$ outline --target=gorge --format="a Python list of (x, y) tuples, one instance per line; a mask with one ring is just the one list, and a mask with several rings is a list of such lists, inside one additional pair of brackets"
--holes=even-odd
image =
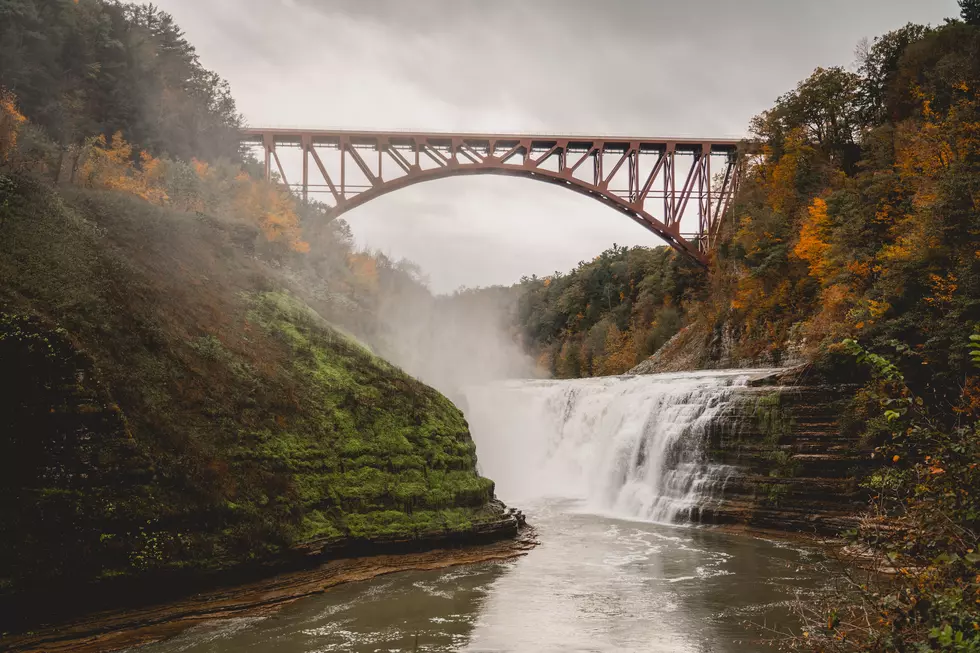
[(228, 653), (250, 647), (273, 647), (290, 653), (312, 649), (366, 652), (380, 650), (476, 651), (497, 650), (566, 650), (587, 639), (591, 651), (754, 651), (761, 624), (780, 632), (796, 622), (797, 602), (819, 594), (823, 560), (818, 552), (786, 541), (700, 528), (691, 523), (724, 512), (730, 488), (744, 481), (746, 471), (735, 461), (720, 464), (711, 457), (722, 448), (716, 433), (736, 433), (739, 420), (755, 422), (755, 412), (747, 408), (740, 419), (731, 416), (750, 403), (750, 382), (771, 378), (777, 370), (746, 370), (561, 381), (511, 381), (467, 388), (465, 398), (482, 472), (496, 479), (498, 494), (507, 502), (525, 508), (541, 543), (521, 559), (435, 571), (416, 571), (350, 584), (287, 606), (271, 617), (258, 615), (204, 623), (169, 641), (139, 649), (148, 653), (203, 652)]
[[(980, 646), (980, 0), (784, 3), (626, 3), (286, 0), (159, 0), (181, 14), (122, 0), (0, 0), (0, 649), (27, 653), (309, 651), (755, 651), (773, 648), (824, 653), (970, 653)], [(632, 68), (663, 60), (655, 79)]]

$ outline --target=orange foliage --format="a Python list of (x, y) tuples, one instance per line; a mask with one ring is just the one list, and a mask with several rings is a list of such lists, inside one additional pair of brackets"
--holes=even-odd
[(536, 367), (542, 375), (550, 375), (552, 366), (552, 362), (553, 356), (551, 352), (546, 350), (541, 353), (536, 360)]
[(808, 263), (811, 276), (823, 283), (827, 282), (833, 272), (833, 268), (827, 256), (830, 249), (829, 238), (829, 230), (830, 224), (826, 202), (820, 198), (815, 198), (809, 208), (807, 216), (801, 228), (798, 241), (793, 250), (795, 256)]
[(256, 181), (241, 173), (236, 179), (234, 205), (243, 214), (256, 219), (266, 239), (272, 242), (284, 242), (294, 251), (305, 253), (309, 251), (309, 244), (300, 238), (300, 220), (295, 208), (295, 199), (272, 184)]
[(954, 294), (958, 287), (957, 278), (954, 274), (950, 273), (944, 278), (936, 274), (929, 274), (932, 291), (932, 296), (923, 299), (928, 303), (934, 305), (943, 305), (951, 302)]
[(26, 118), (19, 112), (14, 94), (0, 87), (0, 162), (6, 161), (17, 146), (17, 138), (20, 126), (26, 122)]
[(604, 375), (612, 375), (625, 373), (637, 364), (637, 354), (632, 329), (622, 332), (614, 325), (607, 330), (604, 346), (605, 355), (598, 361), (598, 373)]
[(847, 263), (846, 268), (851, 274), (860, 280), (864, 280), (870, 277), (871, 273), (871, 265), (865, 261), (854, 261)]
[(965, 83), (951, 85), (961, 92), (960, 97), (953, 103), (944, 115), (932, 109), (931, 99), (915, 89), (922, 104), (922, 121), (906, 121), (898, 127), (896, 139), (896, 168), (906, 180), (916, 183), (915, 205), (919, 207), (931, 205), (937, 195), (935, 185), (937, 178), (954, 163), (968, 160), (980, 150), (980, 122), (964, 117), (974, 115), (976, 106), (980, 101), (980, 93), (969, 90)]
[(164, 204), (168, 198), (162, 184), (160, 161), (143, 152), (139, 154), (140, 166), (134, 165), (133, 147), (122, 137), (121, 132), (116, 132), (110, 142), (102, 135), (95, 139), (88, 151), (79, 172), (82, 182), (89, 187), (98, 187), (130, 193), (157, 204)]
[(376, 259), (369, 254), (365, 253), (351, 254), (348, 258), (348, 266), (356, 280), (363, 286), (373, 292), (377, 292), (379, 279)]
[(193, 187), (186, 187), (187, 178), (175, 192), (176, 197), (171, 197), (168, 188), (172, 181), (167, 175), (185, 164), (155, 158), (143, 151), (136, 155), (132, 146), (117, 132), (108, 142), (103, 135), (94, 139), (88, 148), (77, 178), (86, 186), (114, 190), (132, 194), (154, 203), (188, 211), (222, 213), (256, 222), (268, 241), (283, 243), (295, 252), (309, 252), (309, 244), (302, 239), (296, 198), (276, 185), (253, 179), (236, 165), (217, 166), (194, 159), (190, 165), (191, 175), (198, 180)]
[(966, 378), (963, 388), (960, 402), (958, 406), (954, 407), (954, 412), (972, 418), (980, 417), (980, 378), (971, 376)]
[[(855, 304), (854, 294), (851, 288), (844, 284), (833, 284), (823, 289), (820, 294), (819, 310), (806, 324), (806, 331), (807, 341), (817, 346), (821, 341), (829, 340), (838, 341), (849, 335), (848, 318)], [(854, 328), (863, 328), (864, 324), (859, 327)]]

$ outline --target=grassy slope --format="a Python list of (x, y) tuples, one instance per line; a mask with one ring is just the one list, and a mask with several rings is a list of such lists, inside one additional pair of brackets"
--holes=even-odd
[(6, 593), (47, 581), (83, 580), (174, 569), (223, 569), (325, 542), (402, 539), (463, 530), (496, 517), (492, 482), (477, 475), (475, 449), (462, 414), (448, 400), (330, 328), (279, 280), (276, 271), (248, 254), (256, 235), (247, 225), (221, 223), (202, 216), (170, 212), (119, 194), (71, 191), (60, 194), (26, 180), (15, 180), (17, 188), (8, 217), (0, 226), (0, 442), (0, 548), (0, 581)]

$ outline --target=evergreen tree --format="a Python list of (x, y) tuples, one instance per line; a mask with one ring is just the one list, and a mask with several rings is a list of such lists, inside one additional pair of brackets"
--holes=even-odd
[(963, 20), (969, 24), (980, 26), (980, 0), (959, 0)]
[(150, 5), (138, 6), (107, 0), (0, 0), (0, 85), (16, 95), (23, 113), (63, 147), (100, 134), (108, 138), (118, 131), (137, 149), (187, 159), (238, 158), (237, 132), (242, 123), (226, 82), (201, 65), (196, 53), (170, 15)]

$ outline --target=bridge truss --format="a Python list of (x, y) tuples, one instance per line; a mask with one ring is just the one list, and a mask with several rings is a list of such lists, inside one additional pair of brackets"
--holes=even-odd
[[(461, 175), (494, 174), (523, 177), (548, 182), (594, 198), (633, 219), (703, 265), (714, 243), (740, 181), (742, 170), (739, 141), (720, 139), (675, 139), (407, 132), (333, 131), (273, 129), (245, 129), (242, 134), (243, 146), (263, 149), (266, 178), (272, 180), (276, 171), (279, 181), (308, 200), (311, 194), (319, 194), (331, 208), (329, 215), (333, 218), (382, 195), (420, 182)], [(301, 181), (289, 182), (280, 154), (280, 148), (298, 148), (301, 154)]]

